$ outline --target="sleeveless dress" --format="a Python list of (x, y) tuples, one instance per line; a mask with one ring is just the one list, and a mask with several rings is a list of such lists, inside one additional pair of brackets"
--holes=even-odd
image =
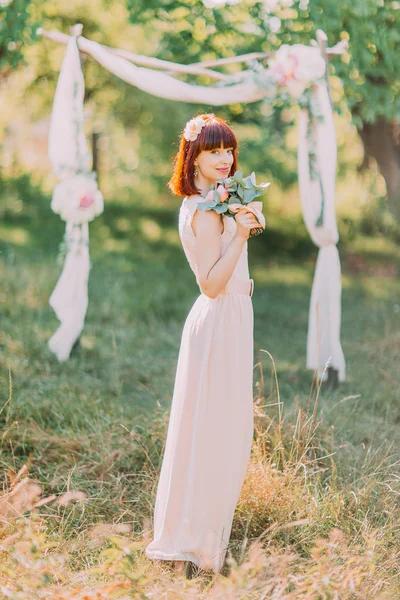
[[(245, 476), (250, 455), (253, 436), (253, 332), (252, 281), (249, 276), (246, 242), (225, 291), (213, 299), (203, 294), (198, 297), (188, 315), (183, 328), (166, 442), (157, 491), (154, 514), (154, 539), (145, 549), (146, 555), (152, 559), (191, 561), (201, 568), (218, 572), (223, 565), (231, 532), (233, 517)], [(204, 200), (199, 196), (190, 196), (183, 200), (179, 215), (179, 233), (185, 254), (197, 280), (195, 255), (196, 237), (190, 226), (199, 201)], [(222, 255), (236, 233), (236, 220), (223, 215)]]

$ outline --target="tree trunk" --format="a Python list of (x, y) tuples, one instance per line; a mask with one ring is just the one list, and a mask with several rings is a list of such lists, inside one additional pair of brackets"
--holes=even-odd
[(362, 128), (358, 130), (363, 143), (366, 157), (364, 163), (367, 165), (371, 157), (375, 159), (378, 165), (380, 171), (385, 180), (387, 191), (389, 208), (397, 220), (400, 221), (400, 122), (396, 121), (389, 122), (382, 117), (372, 124), (364, 122)]
[(101, 135), (99, 132), (92, 132), (92, 169), (97, 175), (97, 183), (99, 187), (100, 174), (99, 145), (98, 143)]

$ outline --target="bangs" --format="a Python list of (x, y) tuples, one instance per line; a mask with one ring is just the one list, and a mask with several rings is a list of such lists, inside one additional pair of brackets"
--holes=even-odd
[(209, 124), (204, 127), (198, 137), (198, 146), (199, 152), (205, 150), (211, 150), (222, 147), (225, 148), (231, 148), (236, 149), (238, 144), (234, 133), (230, 127), (224, 122), (214, 120)]

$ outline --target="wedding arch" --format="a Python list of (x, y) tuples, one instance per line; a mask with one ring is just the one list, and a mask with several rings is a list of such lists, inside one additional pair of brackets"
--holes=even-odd
[[(66, 44), (67, 48), (60, 72), (53, 105), (49, 135), (49, 155), (54, 172), (61, 182), (55, 186), (51, 207), (66, 223), (65, 241), (66, 253), (62, 272), (49, 301), (61, 324), (47, 344), (59, 361), (67, 360), (74, 344), (82, 332), (88, 303), (89, 249), (88, 223), (103, 211), (103, 197), (97, 186), (96, 175), (91, 169), (91, 158), (83, 130), (84, 81), (78, 51), (85, 52), (116, 76), (150, 94), (166, 99), (215, 106), (264, 100), (273, 103), (279, 98), (296, 100), (300, 107), (298, 127), (298, 180), (304, 222), (312, 240), (319, 249), (310, 299), (306, 367), (317, 371), (319, 380), (331, 379), (335, 382), (345, 380), (345, 361), (340, 340), (341, 306), (341, 270), (337, 244), (339, 239), (335, 211), (335, 191), (337, 151), (327, 65), (328, 57), (343, 53), (347, 43), (343, 41), (332, 48), (327, 48), (327, 37), (321, 29), (310, 45), (283, 45), (274, 53), (255, 53), (212, 61), (185, 65), (138, 55), (104, 46), (82, 37), (82, 24), (73, 26), (71, 36), (54, 31), (50, 32), (40, 29), (38, 33), (58, 43)], [(218, 81), (217, 85), (201, 86), (184, 82), (176, 78), (179, 73), (205, 75)], [(247, 63), (247, 69), (233, 75), (227, 75), (213, 69), (230, 63)], [(268, 61), (265, 68), (260, 60)]]

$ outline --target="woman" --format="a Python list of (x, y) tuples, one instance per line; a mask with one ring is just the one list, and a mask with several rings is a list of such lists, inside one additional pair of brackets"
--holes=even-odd
[(253, 403), (252, 384), (253, 362), (253, 312), (251, 299), (253, 282), (249, 277), (247, 254), (247, 242), (251, 228), (260, 226), (252, 213), (243, 208), (236, 215), (235, 219), (209, 211), (197, 211), (197, 204), (204, 199), (212, 184), (233, 174), (237, 167), (237, 138), (225, 121), (211, 114), (204, 114), (188, 122), (182, 135), (169, 186), (174, 194), (184, 196), (179, 215), (179, 232), (184, 251), (201, 291), (188, 316), (183, 329), (166, 443), (156, 497), (154, 521), (154, 540), (144, 549), (150, 559), (187, 561), (187, 567), (219, 571), (223, 565), (231, 532), (233, 516), (243, 483), (250, 454), (253, 435)]

